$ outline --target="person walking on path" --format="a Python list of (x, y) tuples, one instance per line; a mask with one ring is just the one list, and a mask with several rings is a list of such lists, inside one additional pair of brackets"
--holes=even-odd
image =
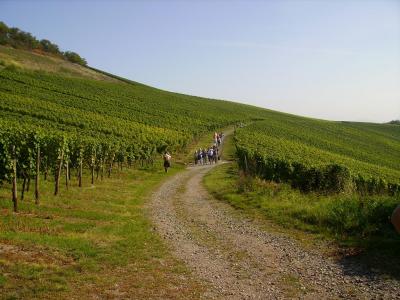
[(218, 134), (216, 131), (214, 134), (214, 143), (218, 143)]
[(198, 151), (198, 163), (201, 165), (203, 165), (203, 161), (202, 150), (201, 147)]
[(214, 155), (213, 148), (209, 148), (208, 153), (208, 158), (209, 164), (212, 164), (214, 162), (213, 155)]
[(208, 164), (208, 153), (206, 148), (205, 147), (202, 151), (203, 163), (204, 165)]
[(166, 150), (163, 156), (164, 165), (165, 173), (169, 172), (168, 171), (168, 169), (171, 165), (170, 160), (171, 160), (171, 156)]
[(213, 156), (215, 164), (216, 163), (217, 163), (219, 159), (219, 150), (217, 146), (213, 146), (213, 152), (214, 156)]

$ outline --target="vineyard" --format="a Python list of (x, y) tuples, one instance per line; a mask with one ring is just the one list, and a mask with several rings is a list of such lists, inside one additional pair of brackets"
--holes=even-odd
[(0, 72), (0, 181), (14, 185), (13, 192), (14, 209), (17, 210), (17, 185), (21, 185), (21, 199), (31, 180), (35, 180), (35, 196), (39, 204), (39, 175), (54, 179), (54, 193), (58, 194), (61, 179), (67, 189), (72, 170), (81, 184), (80, 175), (83, 169), (88, 169), (92, 175), (91, 182), (111, 175), (116, 163), (119, 167), (150, 163), (164, 151), (182, 152), (188, 144), (202, 134), (234, 123), (256, 121), (251, 125), (237, 130), (236, 141), (240, 166), (244, 169), (265, 179), (288, 182), (304, 191), (337, 191), (356, 190), (362, 193), (397, 193), (399, 189), (400, 163), (398, 156), (400, 149), (400, 133), (397, 125), (385, 124), (340, 123), (303, 118), (231, 102), (206, 99), (167, 92), (129, 81), (106, 81), (4, 67)]
[[(189, 27), (176, 36), (185, 39), (178, 43), (171, 39), (172, 30), (157, 27), (122, 35), (126, 24), (104, 18), (100, 6), (89, 5), (93, 22), (78, 23), (78, 18), (87, 16), (84, 3), (74, 7), (65, 2), (64, 22), (56, 22), (64, 37), (63, 44), (72, 39), (89, 61), (72, 51), (61, 50), (56, 43), (0, 22), (0, 299), (216, 299), (371, 298), (394, 299), (400, 295), (400, 240), (393, 217), (400, 202), (400, 121), (394, 120), (385, 124), (319, 120), (229, 101), (205, 98), (166, 91), (98, 69), (98, 65), (120, 67), (137, 77), (152, 74), (154, 66), (159, 66), (161, 75), (170, 71), (170, 84), (184, 61), (185, 71), (194, 71), (185, 82), (216, 71), (223, 88), (230, 79), (223, 76), (224, 61), (210, 59), (211, 67), (195, 71), (211, 50), (224, 57), (228, 49), (247, 58), (253, 52), (262, 55), (304, 55), (310, 51), (328, 58), (332, 54), (348, 57), (339, 51), (313, 51), (313, 47), (286, 47), (283, 54), (278, 47), (262, 47), (265, 53), (256, 47), (206, 43), (196, 37), (205, 27)], [(145, 6), (136, 2), (134, 14), (123, 7), (138, 25), (142, 15), (150, 25), (153, 14), (159, 22), (165, 12), (147, 8), (150, 18), (139, 12)], [(107, 42), (115, 47), (109, 52), (102, 38), (112, 26), (118, 26), (117, 35)], [(36, 28), (47, 25), (39, 8), (25, 22), (38, 21)], [(266, 99), (282, 88), (290, 88), (295, 71), (286, 82), (262, 95)], [(252, 74), (252, 64), (228, 65), (240, 73)], [(91, 48), (79, 43), (82, 33), (92, 39)], [(198, 51), (191, 54), (186, 33), (193, 35), (191, 41)], [(55, 21), (57, 16), (54, 4), (46, 14)], [(175, 69), (161, 64), (164, 59), (171, 59)], [(90, 48), (97, 59), (94, 66), (90, 65)], [(277, 61), (279, 75), (286, 74), (280, 65), (282, 59)], [(251, 81), (256, 79), (248, 75), (242, 89)], [(143, 37), (151, 37), (148, 45), (141, 42)], [(185, 9), (179, 2), (171, 8)], [(16, 17), (24, 5), (11, 14)], [(283, 17), (291, 13), (282, 8)], [(329, 76), (315, 84), (328, 82)], [(99, 61), (107, 54), (109, 61)]]
[(362, 194), (395, 194), (399, 192), (400, 170), (400, 134), (398, 125), (323, 121), (295, 116), (226, 101), (219, 101), (168, 92), (117, 77), (95, 69), (88, 69), (91, 73), (58, 72), (57, 60), (31, 53), (2, 47), (0, 53), (7, 59), (13, 58), (18, 62), (35, 61), (38, 69), (14, 67), (4, 64), (0, 71), (0, 183), (13, 185), (14, 210), (18, 209), (18, 185), (23, 197), (31, 182), (35, 181), (35, 197), (38, 204), (40, 197), (39, 184), (40, 176), (54, 180), (54, 194), (58, 193), (61, 185), (68, 189), (71, 173), (75, 174), (80, 186), (83, 169), (89, 170), (92, 185), (97, 179), (111, 176), (115, 167), (150, 164), (165, 150), (175, 153), (181, 152), (194, 140), (205, 133), (228, 125), (243, 122), (252, 124), (237, 130), (235, 138), (240, 167), (250, 173), (265, 179), (286, 182), (304, 191), (342, 192), (355, 190)]
[(223, 101), (217, 101), (167, 92), (129, 81), (118, 81), (118, 79), (96, 80), (79, 76), (68, 76), (52, 73), (4, 66), (0, 71), (0, 183), (12, 185), (12, 198), (14, 202), (14, 211), (18, 209), (18, 190), (22, 199), (31, 182), (35, 181), (34, 194), (38, 205), (40, 200), (39, 181), (41, 176), (46, 180), (54, 180), (54, 194), (58, 193), (61, 185), (68, 188), (72, 173), (76, 175), (81, 187), (83, 169), (88, 169), (91, 174), (91, 185), (99, 178), (110, 177), (115, 167), (150, 164), (166, 150), (176, 153), (183, 151), (190, 142), (206, 132), (231, 124), (262, 116), (264, 110), (249, 106)]
[(248, 172), (261, 178), (278, 182), (287, 182), (303, 191), (338, 192), (349, 192), (356, 191), (362, 194), (386, 194), (393, 195), (400, 192), (400, 129), (397, 125), (383, 124), (370, 124), (343, 122), (333, 122), (297, 117), (288, 115), (268, 113), (267, 120), (255, 123), (243, 128), (239, 128), (236, 133), (236, 143), (240, 167)]

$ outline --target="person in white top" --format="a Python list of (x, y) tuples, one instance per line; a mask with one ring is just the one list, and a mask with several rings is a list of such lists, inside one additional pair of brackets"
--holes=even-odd
[(210, 164), (212, 164), (213, 160), (213, 154), (214, 156), (213, 149), (214, 148), (210, 148), (208, 151), (208, 159)]
[(168, 171), (168, 169), (171, 165), (170, 161), (171, 159), (171, 155), (166, 151), (163, 156), (164, 164), (165, 173), (169, 172)]

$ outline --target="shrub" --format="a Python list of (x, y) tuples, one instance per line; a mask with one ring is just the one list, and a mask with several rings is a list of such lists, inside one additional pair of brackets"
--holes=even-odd
[(380, 196), (370, 197), (363, 197), (351, 196), (353, 197), (338, 198), (327, 203), (325, 210), (326, 214), (323, 222), (329, 229), (335, 233), (343, 235), (356, 235), (367, 236), (385, 232), (389, 229), (390, 231), (391, 226), (388, 218), (398, 203), (398, 198), (397, 200), (391, 197), (384, 197)]
[(350, 174), (349, 170), (345, 167), (335, 164), (331, 165), (329, 165), (325, 168), (324, 173), (324, 187), (323, 189), (330, 192), (344, 192), (349, 190), (351, 177)]

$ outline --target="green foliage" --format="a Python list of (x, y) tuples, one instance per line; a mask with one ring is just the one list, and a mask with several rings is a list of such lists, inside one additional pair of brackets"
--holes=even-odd
[[(165, 179), (176, 174), (179, 169), (177, 166), (166, 175), (160, 168), (142, 169), (125, 169), (115, 176), (92, 188), (82, 189), (78, 187), (76, 181), (72, 182), (68, 191), (54, 197), (52, 182), (41, 179), (40, 186), (42, 193), (41, 207), (33, 206), (33, 196), (29, 193), (21, 204), (19, 214), (14, 214), (10, 211), (11, 203), (7, 201), (0, 201), (1, 216), (0, 221), (0, 237), (2, 242), (0, 266), (0, 299), (9, 299), (13, 295), (17, 299), (64, 299), (75, 297), (86, 299), (93, 295), (93, 286), (96, 286), (96, 294), (107, 299), (107, 292), (117, 283), (122, 287), (126, 283), (129, 288), (129, 294), (139, 299), (147, 299), (150, 292), (154, 298), (154, 286), (158, 287), (159, 294), (156, 298), (165, 298), (167, 294), (176, 295), (176, 286), (182, 282), (182, 271), (177, 272), (178, 267), (182, 270), (185, 266), (171, 259), (163, 243), (154, 231), (145, 211), (145, 203), (151, 192)], [(9, 193), (9, 186), (0, 187), (0, 199), (5, 199)], [(187, 299), (191, 298), (196, 287), (192, 285), (190, 291), (184, 292)], [(90, 175), (86, 172), (83, 177), (85, 182), (90, 181)], [(131, 282), (141, 283), (135, 286)], [(186, 279), (190, 274), (184, 273)]]
[(54, 44), (50, 41), (46, 39), (43, 39), (39, 41), (40, 49), (46, 52), (54, 54), (61, 54), (60, 50), (59, 49), (58, 45)]
[(62, 57), (71, 62), (86, 66), (87, 63), (85, 59), (79, 56), (77, 53), (69, 51), (64, 52), (60, 51), (59, 46), (46, 39), (38, 40), (30, 33), (22, 31), (18, 28), (13, 27), (9, 28), (5, 23), (0, 21), (0, 45), (7, 45), (17, 49), (32, 50), (36, 50), (47, 53)]
[(7, 43), (7, 39), (8, 39), (7, 35), (9, 30), (8, 26), (3, 22), (0, 21), (0, 45), (6, 45)]
[(320, 223), (334, 232), (340, 234), (356, 236), (358, 235), (365, 236), (380, 234), (393, 230), (388, 218), (391, 214), (398, 203), (398, 199), (387, 197), (372, 196), (362, 197), (357, 197), (353, 196), (351, 197), (336, 198), (331, 201), (327, 202), (321, 215)]
[(63, 53), (64, 57), (69, 61), (73, 63), (76, 63), (81, 65), (86, 66), (87, 64), (86, 60), (78, 55), (77, 53), (71, 51), (67, 51)]
[(327, 234), (340, 240), (352, 237), (359, 239), (379, 236), (382, 240), (387, 239), (396, 240), (396, 234), (388, 218), (400, 201), (399, 196), (395, 197), (384, 195), (334, 194), (324, 195), (316, 193), (303, 193), (290, 187), (290, 185), (284, 183), (278, 184), (267, 181), (251, 176), (247, 176), (242, 173), (238, 173), (232, 165), (219, 166), (207, 175), (205, 179), (205, 185), (216, 197), (228, 202), (235, 207), (249, 212), (253, 210), (286, 227)]
[(256, 175), (264, 179), (279, 182), (287, 182), (305, 192), (313, 191), (328, 192), (346, 192), (357, 191), (361, 194), (379, 194), (388, 193), (393, 196), (399, 192), (400, 174), (400, 162), (399, 158), (400, 148), (400, 129), (394, 125), (332, 122), (304, 118), (281, 114), (270, 114), (265, 121), (257, 122), (246, 127), (237, 129), (235, 137), (239, 166), (250, 174)]
[[(110, 174), (115, 163), (122, 165), (131, 165), (137, 162), (151, 164), (158, 155), (167, 149), (172, 152), (182, 152), (189, 143), (206, 132), (245, 120), (250, 120), (254, 115), (262, 114), (263, 110), (248, 106), (188, 96), (166, 92), (131, 82), (106, 82), (76, 78), (70, 78), (38, 72), (3, 69), (0, 73), (0, 142), (0, 181), (10, 181), (13, 177), (12, 160), (17, 159), (17, 178), (34, 178), (36, 170), (37, 149), (40, 148), (40, 172), (57, 176), (58, 169), (68, 166), (79, 171), (81, 167), (90, 169), (98, 175)], [(203, 106), (207, 106), (207, 110), (198, 109)], [(12, 147), (16, 147), (16, 153), (12, 153)]]
[[(61, 152), (65, 155), (64, 163), (68, 163), (71, 168), (78, 168), (82, 163), (84, 168), (94, 169), (99, 172), (115, 162), (131, 164), (139, 160), (151, 161), (162, 151), (180, 152), (195, 139), (204, 133), (236, 123), (256, 121), (251, 125), (237, 130), (236, 144), (240, 167), (265, 179), (289, 183), (303, 191), (342, 192), (357, 190), (362, 194), (387, 193), (394, 195), (399, 192), (400, 165), (398, 154), (400, 150), (398, 126), (361, 123), (345, 123), (314, 120), (224, 101), (218, 101), (167, 92), (113, 76), (115, 82), (98, 81), (81, 78), (68, 78), (58, 75), (26, 71), (6, 67), (0, 70), (0, 112), (1, 124), (0, 135), (8, 141), (1, 145), (3, 169), (0, 180), (10, 180), (10, 146), (16, 145), (15, 140), (24, 140), (23, 151), (17, 154), (18, 177), (31, 176), (35, 173), (32, 161), (36, 155), (32, 149), (33, 136), (42, 135), (46, 141), (39, 145), (42, 156), (41, 170), (56, 172)], [(40, 47), (54, 53), (59, 51), (57, 46), (46, 40), (41, 40)], [(71, 61), (84, 64), (84, 60), (72, 52), (64, 52)], [(0, 24), (0, 32), (9, 32), (9, 28), (4, 24)], [(62, 147), (56, 140), (64, 140)], [(14, 35), (18, 37), (19, 31), (14, 30)]]

